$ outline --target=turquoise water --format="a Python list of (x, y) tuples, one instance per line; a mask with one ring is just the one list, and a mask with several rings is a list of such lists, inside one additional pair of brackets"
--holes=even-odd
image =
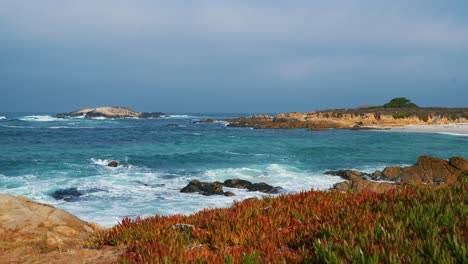
[[(351, 168), (369, 172), (391, 165), (412, 165), (419, 155), (429, 155), (447, 158), (457, 155), (468, 157), (468, 137), (464, 136), (378, 131), (356, 131), (338, 130), (318, 131), (296, 130), (257, 130), (246, 128), (228, 128), (225, 123), (195, 124), (194, 120), (206, 118), (220, 118), (243, 116), (239, 114), (200, 114), (174, 115), (169, 118), (104, 120), (94, 119), (55, 119), (50, 114), (0, 113), (0, 192), (21, 195), (65, 209), (83, 219), (107, 226), (117, 223), (122, 217), (147, 216), (157, 214), (188, 214), (205, 208), (229, 206), (233, 201), (253, 197), (260, 197), (265, 194), (226, 188), (236, 193), (234, 197), (214, 196), (209, 197), (196, 194), (183, 194), (178, 191), (194, 178), (206, 181), (223, 181), (230, 178), (239, 178), (284, 187), (283, 193), (292, 193), (312, 189), (326, 189), (342, 179), (322, 174), (328, 170)], [(57, 200), (51, 196), (56, 190), (74, 188), (85, 194), (71, 201)], [(118, 160), (122, 165), (114, 169), (105, 165), (112, 160)], [(175, 123), (178, 127), (167, 127)]]

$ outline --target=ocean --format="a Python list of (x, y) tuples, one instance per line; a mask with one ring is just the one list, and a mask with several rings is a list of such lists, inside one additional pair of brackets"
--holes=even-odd
[[(458, 155), (468, 157), (468, 137), (459, 135), (411, 133), (384, 131), (362, 131), (340, 130), (315, 131), (301, 130), (258, 130), (247, 128), (229, 128), (224, 122), (206, 123), (194, 123), (194, 121), (207, 118), (218, 119), (249, 115), (243, 114), (174, 114), (169, 117), (154, 119), (55, 119), (51, 113), (0, 113), (0, 193), (20, 195), (64, 209), (84, 220), (110, 227), (125, 217), (183, 214), (189, 214), (206, 208), (227, 207), (237, 200), (267, 195), (262, 193), (226, 188), (225, 191), (232, 191), (237, 195), (230, 197), (180, 193), (192, 178), (210, 182), (236, 178), (283, 187), (282, 193), (295, 193), (312, 189), (326, 190), (336, 183), (342, 181), (339, 177), (324, 175), (325, 170), (354, 169), (367, 172), (381, 170), (387, 166), (405, 166), (414, 164), (420, 154), (448, 158)], [(57, 191), (75, 187), (82, 195), (73, 199), (55, 199), (52, 195)], [(112, 160), (118, 161), (121, 165), (115, 168), (106, 166)]]

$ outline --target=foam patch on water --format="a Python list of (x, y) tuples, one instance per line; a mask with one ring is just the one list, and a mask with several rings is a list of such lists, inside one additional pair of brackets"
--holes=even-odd
[(464, 137), (468, 136), (468, 134), (455, 133), (447, 132), (438, 132), (437, 134), (449, 135), (454, 136), (466, 136)]
[(49, 115), (32, 115), (30, 116), (26, 116), (19, 118), (19, 120), (26, 121), (43, 122), (48, 122), (60, 120), (60, 119), (53, 117)]
[(170, 119), (187, 119), (196, 118), (198, 117), (182, 114), (184, 115), (173, 115), (163, 116), (163, 118)]
[(8, 119), (4, 116), (0, 116), (0, 120), (5, 120)]
[(210, 170), (206, 171), (203, 175), (206, 180), (213, 181), (223, 181), (229, 179), (237, 178), (247, 180), (255, 183), (260, 182), (265, 182), (270, 185), (283, 187), (286, 193), (292, 193), (305, 190), (316, 189), (324, 190), (328, 189), (338, 182), (343, 181), (340, 177), (331, 176), (318, 172), (303, 171), (295, 167), (277, 164), (270, 164), (262, 166), (257, 166), (253, 168), (233, 168)]

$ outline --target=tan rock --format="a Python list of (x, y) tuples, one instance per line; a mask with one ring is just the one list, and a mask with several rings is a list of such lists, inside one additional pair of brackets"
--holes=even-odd
[[(47, 263), (83, 263), (88, 261), (92, 263), (111, 263), (115, 262), (118, 256), (118, 249), (114, 248), (99, 250), (84, 249), (85, 242), (89, 239), (98, 231), (104, 229), (97, 225), (83, 221), (65, 211), (46, 204), (38, 203), (24, 197), (20, 197), (4, 194), (0, 194), (0, 233), (2, 238), (0, 245), (0, 263), (43, 263), (45, 259)], [(2, 260), (9, 260), (5, 262)]]

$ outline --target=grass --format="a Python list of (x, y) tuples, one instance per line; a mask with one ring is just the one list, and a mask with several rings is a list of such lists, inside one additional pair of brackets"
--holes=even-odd
[[(100, 234), (97, 240), (93, 242), (95, 247), (107, 245), (124, 247), (126, 251), (120, 258), (120, 263), (356, 263), (468, 263), (468, 206), (468, 182), (466, 178), (451, 187), (437, 189), (417, 187), (408, 187), (380, 194), (366, 191), (358, 193), (343, 193), (335, 191), (310, 191), (292, 195), (283, 195), (275, 198), (251, 199), (235, 203), (231, 208), (217, 209), (208, 209), (189, 216), (156, 216), (144, 219), (125, 219), (108, 231)], [(194, 225), (181, 228), (170, 228), (179, 223)]]

